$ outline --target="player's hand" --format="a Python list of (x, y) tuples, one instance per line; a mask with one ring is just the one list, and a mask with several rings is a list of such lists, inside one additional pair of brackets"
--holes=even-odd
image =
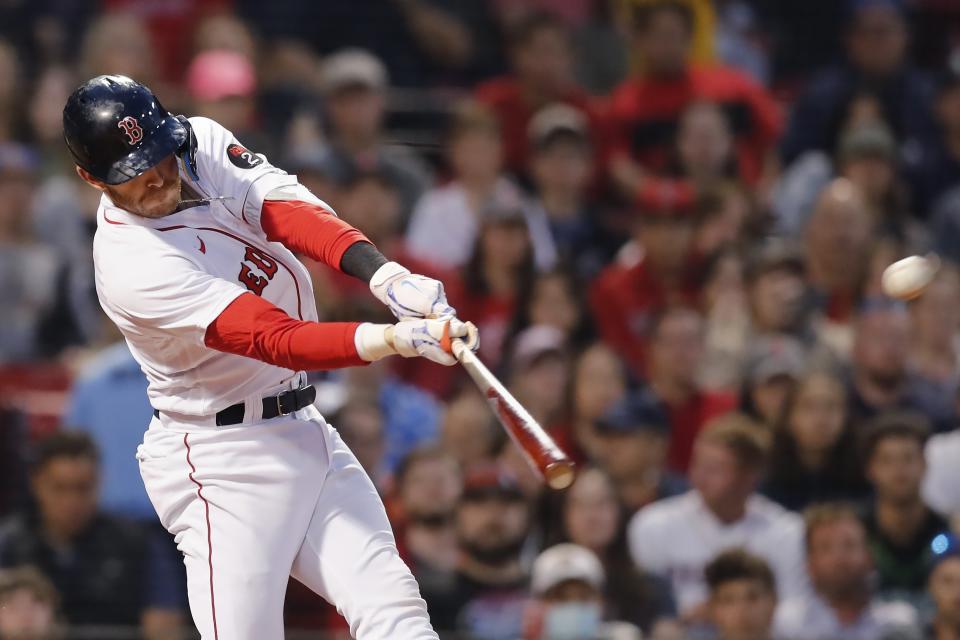
[(395, 262), (388, 262), (378, 269), (370, 281), (370, 288), (373, 294), (390, 309), (394, 316), (401, 320), (412, 318), (447, 318), (455, 316), (456, 311), (448, 304), (443, 285), (440, 281), (420, 275), (413, 274), (407, 269)]
[(457, 361), (444, 343), (445, 333), (449, 327), (449, 338), (462, 338), (473, 351), (478, 347), (479, 341), (477, 330), (471, 323), (465, 323), (454, 317), (442, 319), (409, 319), (403, 320), (387, 328), (386, 333), (386, 340), (397, 353), (404, 357), (422, 357), (446, 366), (454, 365)]

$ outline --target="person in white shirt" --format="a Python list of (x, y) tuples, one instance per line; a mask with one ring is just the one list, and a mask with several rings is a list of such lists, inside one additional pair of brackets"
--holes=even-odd
[(927, 467), (922, 488), (922, 495), (927, 505), (941, 515), (948, 518), (956, 514), (960, 514), (960, 493), (957, 489), (960, 484), (960, 467), (957, 463), (960, 458), (960, 429), (946, 433), (935, 435), (928, 440), (925, 449), (926, 463)]
[(774, 624), (774, 638), (786, 640), (908, 640), (919, 637), (916, 611), (910, 604), (895, 601), (883, 602), (875, 598), (871, 585), (873, 562), (868, 549), (865, 529), (853, 507), (841, 504), (825, 503), (811, 507), (805, 512), (807, 568), (815, 593), (788, 598), (778, 607)]
[(731, 548), (742, 547), (767, 561), (775, 575), (778, 593), (785, 597), (806, 592), (807, 587), (803, 567), (802, 523), (799, 517), (755, 492), (767, 457), (766, 442), (760, 427), (741, 414), (729, 414), (710, 422), (695, 442), (690, 478), (693, 489), (685, 494), (656, 502), (639, 511), (633, 518), (628, 529), (628, 542), (633, 560), (643, 568), (663, 576), (671, 582), (679, 611), (689, 620), (703, 621), (708, 593), (703, 570), (718, 553)]

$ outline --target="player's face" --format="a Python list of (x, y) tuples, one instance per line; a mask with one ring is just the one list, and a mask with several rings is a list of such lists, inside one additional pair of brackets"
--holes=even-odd
[(174, 212), (180, 200), (180, 178), (175, 154), (171, 154), (139, 176), (121, 184), (109, 185), (94, 179), (80, 168), (77, 173), (88, 183), (107, 194), (115, 205), (135, 215), (147, 218), (161, 218)]

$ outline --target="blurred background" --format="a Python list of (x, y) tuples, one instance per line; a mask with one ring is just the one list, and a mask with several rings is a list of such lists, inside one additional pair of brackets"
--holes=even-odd
[[(0, 638), (192, 639), (181, 558), (147, 500), (133, 455), (151, 416), (144, 376), (95, 300), (90, 254), (99, 194), (80, 183), (62, 141), (61, 109), (72, 88), (97, 73), (123, 73), (149, 85), (172, 112), (216, 118), (249, 148), (291, 172), (395, 261), (444, 281), (451, 303), (482, 332), (481, 356), (581, 466), (577, 483), (563, 495), (545, 491), (462, 372), (419, 361), (392, 360), (357, 369), (311, 373), (321, 406), (383, 493), (402, 554), (417, 577), (441, 637), (489, 640), (587, 639), (960, 638), (960, 465), (960, 270), (960, 4), (953, 0), (270, 0), (4, 0), (0, 13)], [(321, 320), (388, 320), (364, 285), (310, 262)], [(881, 296), (879, 274), (901, 256), (937, 251), (946, 263), (924, 295), (907, 305)], [(291, 579), (287, 595), (288, 638), (349, 638), (336, 610)]]

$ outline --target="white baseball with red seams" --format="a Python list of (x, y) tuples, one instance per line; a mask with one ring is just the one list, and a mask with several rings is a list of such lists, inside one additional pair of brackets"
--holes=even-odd
[[(290, 574), (335, 604), (347, 619), (354, 637), (365, 639), (436, 639), (414, 578), (399, 557), (382, 503), (368, 477), (333, 429), (312, 406), (282, 417), (262, 421), (262, 398), (299, 385), (302, 374), (250, 358), (209, 349), (203, 341), (208, 326), (240, 295), (252, 291), (298, 320), (317, 320), (308, 270), (281, 244), (268, 241), (258, 219), (264, 199), (276, 189), (302, 189), (292, 177), (239, 146), (229, 131), (207, 118), (190, 118), (197, 141), (197, 175), (180, 166), (180, 179), (205, 199), (194, 206), (158, 219), (141, 218), (116, 207), (105, 194), (101, 202), (94, 245), (96, 285), (102, 307), (122, 332), (149, 381), (150, 402), (161, 416), (153, 419), (137, 453), (147, 491), (165, 527), (175, 536), (187, 568), (191, 612), (204, 640), (271, 640), (283, 637), (283, 601)], [(247, 415), (243, 425), (216, 427), (215, 412), (242, 401)], [(251, 156), (240, 162), (229, 157), (237, 148)]]

